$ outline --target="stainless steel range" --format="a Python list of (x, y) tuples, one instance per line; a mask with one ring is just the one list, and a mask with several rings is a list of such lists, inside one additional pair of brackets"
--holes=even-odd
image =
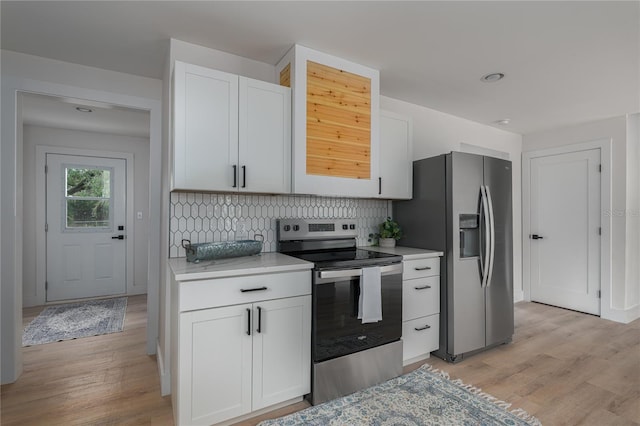
[(312, 294), (313, 303), (312, 324), (312, 389), (309, 398), (313, 405), (339, 397), (395, 377), (402, 373), (402, 257), (394, 255), (358, 249), (356, 243), (357, 231), (354, 219), (279, 219), (278, 224), (278, 251), (314, 263)]

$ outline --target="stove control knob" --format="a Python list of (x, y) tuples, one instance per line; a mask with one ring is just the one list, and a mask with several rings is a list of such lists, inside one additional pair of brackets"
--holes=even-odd
[(284, 231), (289, 231), (291, 229), (290, 225), (284, 225)]
[(347, 224), (343, 224), (342, 227), (343, 230), (347, 230), (348, 229), (348, 225)]
[(355, 229), (355, 224), (350, 224), (349, 227), (352, 231), (353, 230)]
[(293, 225), (293, 230), (295, 231), (299, 231), (300, 228), (299, 225)]

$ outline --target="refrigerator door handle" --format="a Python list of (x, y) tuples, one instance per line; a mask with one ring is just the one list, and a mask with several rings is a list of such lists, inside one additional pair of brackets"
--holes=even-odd
[(485, 191), (488, 203), (489, 220), (490, 230), (490, 241), (489, 260), (487, 278), (486, 285), (487, 287), (491, 285), (495, 256), (495, 223), (492, 198), (490, 191), (489, 186), (485, 186)]
[(481, 196), (481, 215), (484, 220), (481, 220), (481, 223), (484, 222), (484, 253), (481, 249), (480, 263), (482, 276), (481, 287), (484, 288), (487, 286), (490, 256), (490, 223), (488, 201), (485, 187), (483, 184), (480, 188)]

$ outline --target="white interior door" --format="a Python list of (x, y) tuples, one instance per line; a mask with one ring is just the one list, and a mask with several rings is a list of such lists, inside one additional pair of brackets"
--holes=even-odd
[(53, 154), (47, 154), (46, 224), (47, 256), (47, 301), (53, 301), (121, 294), (126, 293), (126, 232), (125, 228), (126, 210), (126, 160), (121, 159)]
[(600, 179), (600, 148), (583, 151), (533, 158), (530, 163), (531, 174), (530, 230), (529, 234), (531, 275), (531, 300), (593, 314), (600, 315), (599, 291), (600, 287), (600, 228), (601, 224), (600, 209), (601, 186)]

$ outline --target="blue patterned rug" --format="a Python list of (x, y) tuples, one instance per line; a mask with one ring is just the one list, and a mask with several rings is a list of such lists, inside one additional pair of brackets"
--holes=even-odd
[(23, 346), (29, 346), (79, 338), (119, 332), (123, 330), (127, 301), (126, 297), (110, 299), (95, 300), (51, 306), (46, 308), (24, 329), (22, 341)]
[(425, 364), (412, 372), (347, 396), (276, 419), (263, 421), (258, 426), (320, 425), (379, 426), (396, 425), (401, 426), (446, 425), (491, 426), (496, 425), (525, 426), (542, 425), (535, 417), (530, 416), (523, 410), (507, 411), (510, 405), (459, 381), (450, 381), (446, 372), (440, 372)]

